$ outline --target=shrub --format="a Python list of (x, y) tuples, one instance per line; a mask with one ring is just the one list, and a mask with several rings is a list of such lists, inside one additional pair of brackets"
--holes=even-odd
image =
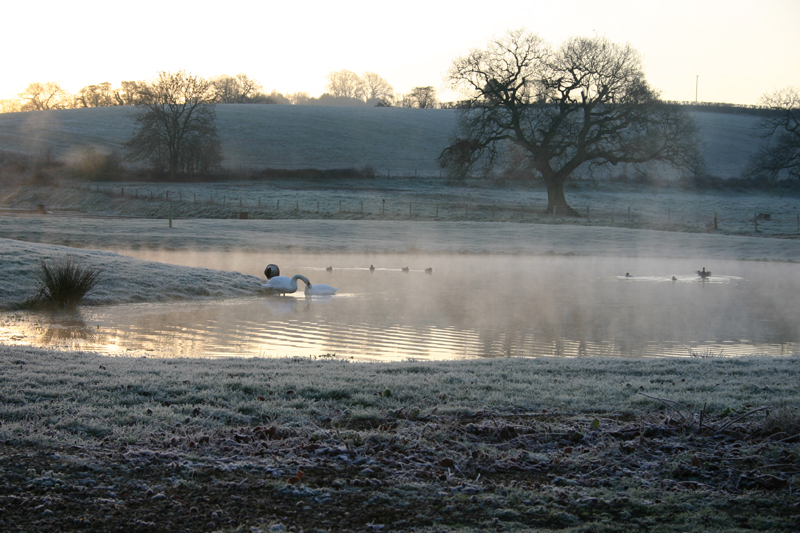
[(54, 259), (49, 263), (44, 258), (40, 258), (40, 270), (37, 275), (39, 289), (34, 301), (37, 307), (71, 308), (77, 306), (83, 299), (87, 293), (95, 287), (100, 280), (101, 269), (85, 267), (74, 258), (69, 256), (62, 256)]

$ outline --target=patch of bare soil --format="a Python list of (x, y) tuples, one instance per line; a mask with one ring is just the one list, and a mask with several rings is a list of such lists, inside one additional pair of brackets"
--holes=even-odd
[(100, 441), (91, 447), (39, 448), (10, 440), (0, 445), (0, 531), (450, 531), (630, 531), (796, 531), (800, 526), (800, 505), (795, 493), (800, 474), (800, 437), (790, 428), (754, 421), (756, 412), (718, 419), (675, 409), (635, 417), (475, 412), (454, 416), (422, 415), (415, 408), (390, 412), (386, 419), (359, 420), (343, 417), (297, 427), (260, 426), (223, 429), (198, 436), (181, 427), (151, 436), (148, 442), (124, 444)]

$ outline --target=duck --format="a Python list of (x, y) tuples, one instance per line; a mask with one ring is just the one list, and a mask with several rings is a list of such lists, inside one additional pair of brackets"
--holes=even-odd
[(268, 281), (272, 278), (280, 275), (280, 270), (278, 266), (274, 264), (268, 264), (264, 272), (267, 279)]
[(426, 268), (425, 271), (426, 274), (431, 274), (433, 273), (433, 269), (429, 267), (430, 268)]
[(303, 281), (308, 287), (312, 286), (311, 282), (303, 275), (298, 274), (290, 278), (286, 276), (275, 276), (269, 279), (268, 282), (261, 286), (266, 290), (274, 294), (289, 294), (297, 291), (297, 280)]
[(305, 296), (322, 295), (334, 295), (338, 291), (338, 287), (333, 287), (329, 285), (323, 284), (314, 284), (312, 285), (307, 285), (304, 290)]
[(402, 272), (407, 273), (409, 272), (409, 267), (404, 267), (400, 270), (402, 270)]
[(705, 267), (703, 267), (701, 271), (697, 271), (697, 274), (703, 279), (705, 279), (711, 276), (711, 271), (706, 271)]
[(328, 266), (326, 269), (327, 272), (331, 272), (333, 271), (333, 267), (332, 266)]

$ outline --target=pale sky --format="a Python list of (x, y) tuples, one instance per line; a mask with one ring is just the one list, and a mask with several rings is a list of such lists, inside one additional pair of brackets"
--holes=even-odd
[(244, 73), (262, 84), (266, 92), (323, 94), (328, 72), (346, 69), (358, 74), (371, 70), (386, 79), (398, 93), (406, 93), (416, 86), (433, 85), (445, 101), (456, 97), (446, 91), (443, 78), (453, 59), (512, 29), (525, 28), (540, 35), (556, 46), (569, 36), (601, 34), (618, 43), (629, 43), (642, 54), (648, 81), (670, 100), (694, 100), (697, 83), (699, 101), (755, 104), (764, 92), (791, 85), (800, 86), (800, 0), (575, 0), (568, 2), (549, 0), (404, 0), (397, 2), (335, 0), (210, 2), (177, 0), (140, 0), (131, 2), (43, 0), (35, 3), (8, 2), (0, 10), (3, 30), (0, 34), (0, 98), (14, 97), (32, 82), (56, 81), (72, 94), (87, 85), (110, 81), (115, 87), (123, 80), (151, 80), (159, 70), (183, 70), (203, 76)]

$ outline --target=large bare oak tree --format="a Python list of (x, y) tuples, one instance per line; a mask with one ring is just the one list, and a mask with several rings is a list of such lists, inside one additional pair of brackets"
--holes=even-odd
[(459, 126), (454, 142), (441, 153), (440, 162), (453, 177), (462, 177), (471, 172), (489, 173), (513, 152), (523, 154), (531, 179), (542, 178), (548, 191), (547, 213), (578, 215), (566, 202), (563, 183), (581, 167), (611, 164), (665, 162), (683, 169), (696, 169), (700, 159), (695, 127), (689, 115), (673, 106), (663, 105), (645, 79), (640, 56), (630, 45), (618, 45), (602, 37), (574, 37), (555, 50), (539, 36), (523, 30), (516, 30), (454, 61), (448, 73), (450, 86), (468, 97), (462, 104)]

